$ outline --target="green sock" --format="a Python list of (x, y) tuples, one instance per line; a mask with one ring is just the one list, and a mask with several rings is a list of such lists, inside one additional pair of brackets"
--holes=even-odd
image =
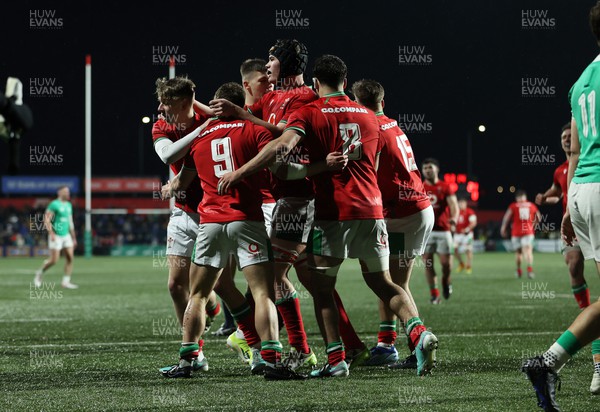
[(420, 319), (419, 317), (415, 317), (410, 319), (406, 322), (406, 334), (409, 335), (414, 328), (415, 327), (419, 325), (423, 325), (423, 323)]
[(559, 337), (556, 343), (562, 347), (571, 357), (575, 355), (581, 348), (581, 346), (579, 342), (573, 333), (567, 330)]
[(592, 342), (592, 355), (600, 355), (600, 339), (597, 339)]

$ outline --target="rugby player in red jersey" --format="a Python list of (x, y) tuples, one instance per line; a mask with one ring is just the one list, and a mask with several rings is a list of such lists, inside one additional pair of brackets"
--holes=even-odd
[[(314, 218), (314, 197), (311, 182), (306, 178), (284, 182), (275, 175), (271, 178), (271, 192), (276, 200), (271, 219), (271, 240), (275, 257), (276, 297), (276, 306), (284, 321), (291, 347), (290, 354), (286, 362), (295, 369), (303, 365), (312, 366), (316, 365), (316, 357), (308, 345), (300, 308), (300, 303), (294, 286), (287, 276), (290, 269), (293, 265), (301, 282), (308, 285), (305, 249)], [(279, 136), (287, 123), (289, 117), (294, 111), (317, 98), (313, 90), (304, 84), (304, 73), (308, 58), (308, 52), (306, 46), (296, 40), (277, 40), (269, 51), (269, 60), (265, 67), (269, 82), (276, 85), (275, 90), (268, 92), (244, 111), (222, 100), (214, 100), (210, 102), (211, 107), (218, 115), (230, 115), (236, 118), (247, 119), (272, 131), (275, 136)], [(307, 150), (300, 145), (290, 153), (279, 158), (280, 163), (308, 163)]]
[[(568, 123), (562, 127), (561, 134), (561, 145), (566, 157), (566, 161), (557, 167), (554, 173), (552, 186), (543, 193), (537, 193), (535, 200), (536, 205), (552, 205), (558, 203), (562, 198), (563, 214), (567, 211), (567, 175), (570, 155), (571, 135), (571, 124)], [(568, 245), (563, 241), (563, 245), (562, 252), (569, 271), (572, 290), (574, 296), (580, 308), (584, 308), (590, 305), (590, 293), (584, 275), (584, 258), (580, 247), (575, 240), (573, 246)]]
[(515, 194), (515, 202), (511, 203), (507, 209), (502, 221), (501, 230), (501, 236), (507, 237), (507, 229), (509, 224), (512, 220), (511, 239), (512, 245), (515, 250), (515, 257), (517, 269), (516, 274), (517, 278), (521, 278), (522, 275), (521, 264), (523, 257), (527, 264), (527, 274), (530, 279), (535, 277), (533, 270), (533, 244), (535, 237), (535, 226), (541, 220), (541, 216), (535, 204), (528, 201), (526, 192), (522, 190), (518, 190)]
[[(265, 176), (260, 174), (243, 179), (228, 195), (218, 196), (218, 182), (220, 177), (235, 170), (253, 157), (272, 139), (272, 135), (265, 129), (246, 120), (233, 120), (214, 117), (192, 145), (179, 179), (173, 182), (171, 189), (176, 191), (180, 183), (185, 186), (196, 174), (200, 179), (204, 195), (198, 207), (201, 221), (193, 257), (194, 264), (190, 273), (190, 299), (184, 316), (183, 333), (179, 364), (162, 373), (166, 378), (190, 377), (193, 362), (201, 353), (196, 342), (203, 330), (205, 321), (204, 309), (206, 302), (222, 271), (228, 262), (230, 253), (235, 255), (239, 266), (247, 280), (255, 301), (255, 325), (261, 340), (260, 355), (265, 362), (264, 375), (266, 379), (300, 379), (304, 378), (281, 364), (281, 346), (279, 342), (276, 312), (274, 304), (272, 253), (264, 223), (261, 188)], [(242, 87), (235, 83), (225, 83), (215, 93), (215, 98), (224, 98), (241, 106), (244, 102), (244, 92)]]
[[(392, 281), (403, 288), (417, 309), (409, 287), (409, 283), (415, 257), (422, 255), (425, 245), (433, 227), (435, 217), (429, 198), (425, 191), (410, 142), (395, 120), (389, 118), (383, 113), (385, 91), (381, 84), (373, 80), (364, 79), (353, 84), (352, 91), (358, 103), (375, 112), (384, 142), (380, 155), (377, 179), (382, 196), (383, 209), (388, 235), (390, 251), (390, 272)], [(377, 345), (371, 349), (371, 356), (365, 365), (380, 365), (389, 364), (390, 368), (404, 369), (418, 367), (412, 342), (408, 339), (410, 354), (403, 362), (398, 362), (398, 353), (394, 345), (396, 338), (396, 315), (379, 299), (380, 322)]]
[[(408, 294), (399, 286), (392, 282), (389, 273), (389, 251), (380, 190), (377, 185), (377, 158), (383, 142), (380, 137), (379, 124), (374, 113), (352, 101), (344, 93), (347, 70), (343, 61), (336, 56), (325, 55), (316, 60), (313, 76), (320, 99), (299, 109), (292, 115), (282, 136), (267, 145), (254, 159), (235, 171), (222, 177), (220, 183), (221, 191), (228, 191), (246, 177), (261, 170), (276, 160), (277, 155), (290, 153), (301, 141), (308, 149), (311, 163), (323, 162), (331, 152), (341, 152), (348, 156), (348, 165), (340, 172), (325, 172), (313, 181), (315, 189), (315, 225), (309, 248), (309, 267), (312, 273), (312, 290), (318, 322), (327, 347), (328, 362), (320, 369), (311, 371), (311, 377), (347, 376), (349, 372), (338, 327), (338, 312), (333, 294), (338, 270), (344, 259), (350, 257), (359, 259), (366, 283), (406, 326), (409, 337), (415, 346), (418, 363), (416, 372), (420, 375), (429, 373), (435, 364), (435, 355), (438, 339), (425, 328)], [(294, 177), (307, 172), (293, 171)]]
[(442, 272), (442, 285), (444, 298), (448, 299), (452, 293), (451, 274), (453, 247), (452, 233), (455, 229), (459, 211), (455, 193), (449, 184), (439, 179), (439, 162), (431, 157), (422, 161), (422, 170), (425, 190), (428, 195), (435, 214), (435, 221), (433, 229), (427, 243), (423, 257), (425, 268), (425, 273), (430, 289), (431, 303), (436, 304), (440, 303), (440, 294), (437, 285), (437, 277), (434, 265), (434, 253), (438, 254)]
[[(156, 152), (165, 164), (169, 164), (174, 174), (178, 174), (183, 165), (183, 158), (188, 151), (190, 143), (202, 130), (209, 116), (204, 110), (209, 109), (195, 101), (195, 84), (186, 77), (176, 77), (172, 79), (159, 78), (156, 82), (156, 92), (159, 102), (158, 110), (160, 114), (152, 129), (152, 138)], [(199, 219), (197, 208), (203, 194), (197, 178), (188, 190), (181, 190), (176, 197), (175, 206), (171, 214), (167, 230), (167, 245), (166, 252), (169, 269), (168, 286), (179, 323), (183, 325), (183, 316), (188, 303), (189, 291), (189, 273), (194, 242), (197, 236)], [(220, 307), (213, 293), (207, 306), (207, 315), (210, 320), (218, 314)], [(206, 362), (198, 361), (193, 364), (194, 370), (207, 370)], [(198, 345), (202, 346), (203, 340)]]
[[(477, 224), (477, 217), (475, 211), (468, 207), (468, 202), (467, 198), (458, 198), (459, 215), (457, 219), (456, 230), (454, 236), (454, 242), (455, 256), (459, 263), (457, 270), (457, 274), (465, 270), (466, 274), (472, 274), (473, 248), (473, 244), (474, 238), (473, 231)], [(461, 254), (461, 248), (465, 251), (466, 262), (463, 261)]]

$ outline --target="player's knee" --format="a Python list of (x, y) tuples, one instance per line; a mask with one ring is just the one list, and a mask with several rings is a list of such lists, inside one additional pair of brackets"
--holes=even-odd
[(299, 254), (296, 250), (291, 250), (291, 251), (276, 247), (273, 247), (273, 256), (275, 263), (283, 264), (291, 266), (296, 264), (297, 260), (298, 260)]

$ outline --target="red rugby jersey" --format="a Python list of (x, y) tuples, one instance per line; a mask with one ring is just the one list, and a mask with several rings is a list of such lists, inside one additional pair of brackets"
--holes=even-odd
[(432, 185), (425, 181), (424, 182), (424, 188), (429, 197), (432, 206), (434, 211), (435, 219), (433, 230), (436, 231), (450, 231), (451, 229), (449, 221), (450, 219), (450, 209), (447, 202), (447, 197), (455, 194), (449, 184), (439, 179), (438, 182)]
[(508, 206), (512, 212), (512, 220), (513, 218), (511, 235), (518, 237), (535, 234), (535, 229), (533, 223), (538, 210), (537, 206), (533, 203), (527, 201), (523, 202), (514, 202)]
[(405, 134), (398, 126), (397, 122), (384, 115), (383, 112), (377, 112), (377, 118), (380, 126), (383, 143), (379, 161), (379, 168), (377, 172), (378, 183), (382, 196), (384, 214), (386, 218), (400, 218), (414, 214), (430, 206), (430, 200), (424, 189), (419, 170), (409, 141)]
[[(308, 103), (315, 101), (318, 97), (312, 89), (306, 86), (302, 86), (289, 89), (279, 89), (267, 93), (258, 101), (247, 109), (248, 111), (257, 117), (274, 125), (278, 125), (280, 122), (287, 123), (290, 116), (294, 111)], [(313, 196), (312, 184), (308, 178), (296, 180), (282, 180), (273, 175), (271, 179), (271, 192), (276, 200), (285, 197), (298, 197), (307, 198)], [(311, 163), (306, 149), (302, 144), (298, 144), (287, 157), (278, 160), (295, 163)]]
[(377, 184), (377, 173), (375, 169), (376, 156), (381, 147), (379, 124), (373, 112), (352, 101), (341, 91), (323, 97), (295, 111), (289, 119), (287, 129), (293, 129), (305, 136), (303, 142), (308, 150), (311, 163), (324, 160), (329, 153), (335, 151), (346, 153), (349, 158), (348, 166), (338, 173), (326, 172), (317, 176), (313, 179), (315, 194), (316, 220), (339, 220), (382, 219), (383, 215), (381, 193)]
[(463, 234), (468, 232), (466, 231), (471, 221), (476, 215), (473, 209), (467, 207), (464, 211), (459, 209), (459, 215), (456, 226), (456, 233)]
[(567, 178), (569, 162), (567, 159), (565, 162), (556, 168), (554, 174), (553, 179), (553, 183), (561, 189), (563, 197), (562, 198), (563, 213), (565, 213), (567, 209)]
[(243, 120), (226, 121), (214, 118), (197, 139), (195, 139), (185, 160), (185, 168), (196, 168), (205, 195), (198, 207), (201, 223), (224, 223), (243, 220), (256, 221), (264, 221), (262, 206), (263, 201), (260, 189), (265, 183), (263, 174), (258, 173), (243, 179), (239, 184), (235, 185), (229, 193), (222, 196), (218, 194), (217, 189), (218, 182), (223, 175), (235, 170), (253, 158), (273, 137), (268, 130), (249, 121)]
[[(203, 124), (208, 119), (207, 115), (195, 113), (193, 125), (189, 128), (183, 130), (178, 123), (169, 124), (164, 119), (160, 119), (153, 124), (152, 133), (152, 138), (154, 143), (165, 138), (175, 142), (186, 135), (190, 133)], [(198, 205), (202, 199), (203, 195), (199, 180), (196, 178), (185, 191), (180, 191), (181, 195), (175, 199), (175, 206), (187, 212), (197, 213)], [(169, 166), (176, 176), (183, 166), (184, 157)]]

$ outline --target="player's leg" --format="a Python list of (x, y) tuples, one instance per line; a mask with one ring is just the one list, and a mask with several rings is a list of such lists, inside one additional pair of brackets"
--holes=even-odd
[[(345, 353), (339, 330), (339, 313), (334, 295), (337, 273), (344, 258), (309, 254), (309, 267), (311, 272), (310, 287), (314, 302), (314, 308), (319, 327), (326, 346), (327, 362), (322, 368), (311, 372), (311, 377), (339, 377), (348, 376), (348, 366), (345, 360)], [(317, 231), (320, 227), (314, 229)]]
[(563, 252), (565, 262), (568, 268), (570, 278), (570, 282), (573, 294), (580, 308), (584, 308), (590, 305), (590, 292), (584, 276), (584, 258), (579, 246), (570, 247), (565, 244)]
[[(390, 275), (393, 282), (401, 287), (409, 296), (418, 316), (418, 309), (411, 292), (410, 287), (410, 280), (413, 267), (416, 258), (422, 254), (424, 250), (431, 233), (435, 219), (433, 208), (429, 207), (416, 214), (412, 215), (403, 219), (386, 221), (389, 238), (390, 252)], [(401, 361), (388, 366), (393, 369), (417, 369), (417, 360), (413, 343), (406, 333), (406, 325), (401, 323), (402, 329), (406, 337), (409, 350), (409, 355)], [(404, 243), (399, 246), (394, 233), (404, 231), (402, 239)], [(384, 305), (380, 299), (380, 310), (385, 307), (389, 317), (391, 310)], [(395, 252), (400, 249), (400, 253)]]
[(301, 379), (305, 377), (296, 373), (281, 363), (281, 355), (282, 347), (279, 341), (279, 331), (275, 304), (274, 277), (272, 261), (272, 252), (266, 231), (262, 222), (247, 221), (243, 222), (232, 222), (227, 225), (227, 235), (236, 249), (239, 264), (251, 290), (255, 303), (255, 326), (261, 341), (261, 352), (253, 352), (253, 359), (259, 355), (265, 363), (264, 373), (265, 379), (280, 380)]
[(389, 270), (389, 250), (386, 243), (387, 235), (385, 224), (383, 220), (363, 220), (352, 222), (354, 238), (350, 240), (349, 249), (349, 257), (359, 257), (364, 280), (371, 289), (396, 316), (402, 321), (405, 326), (407, 334), (412, 343), (417, 350), (417, 375), (428, 374), (435, 365), (435, 354), (438, 343), (437, 338), (432, 333), (427, 331), (422, 321), (419, 317), (417, 309), (410, 295), (401, 287), (392, 281)]
[(521, 267), (522, 259), (522, 252), (521, 237), (513, 236), (511, 238), (512, 245), (514, 249), (515, 253), (515, 258), (516, 270), (515, 274), (517, 278), (521, 278), (522, 276), (522, 271)]
[[(228, 262), (214, 289), (217, 294), (221, 297), (230, 310), (234, 319), (238, 325), (238, 330), (231, 332), (227, 339), (227, 346), (238, 354), (243, 363), (252, 363), (252, 350), (260, 350), (260, 338), (255, 328), (254, 315), (254, 309), (235, 285), (232, 274), (235, 272), (236, 262), (232, 255), (228, 260)], [(256, 369), (256, 373), (260, 372)]]
[(533, 235), (526, 235), (521, 237), (521, 247), (522, 251), (523, 259), (527, 265), (527, 272), (528, 278), (533, 279), (535, 276), (533, 269), (533, 247), (535, 236)]
[(56, 234), (53, 241), (49, 235), (48, 243), (49, 253), (49, 258), (45, 259), (41, 267), (35, 272), (34, 283), (34, 287), (42, 287), (42, 281), (43, 273), (55, 264), (58, 260), (60, 256), (60, 252), (62, 248), (62, 245)]
[(345, 358), (344, 346), (340, 336), (339, 321), (339, 312), (334, 295), (337, 275), (340, 266), (347, 254), (347, 250), (344, 243), (345, 235), (345, 222), (333, 221), (315, 221), (313, 231), (308, 243), (308, 266), (311, 273), (306, 282), (313, 297), (315, 313), (320, 330), (326, 346), (327, 362), (322, 368), (311, 372), (310, 377), (341, 377), (348, 376), (349, 371)]
[[(579, 246), (584, 259), (594, 260), (596, 264), (598, 274), (600, 274), (600, 228), (598, 222), (600, 222), (600, 211), (597, 206), (600, 201), (600, 183), (580, 184), (573, 183), (569, 192), (569, 208), (571, 215), (571, 219), (578, 241)], [(590, 387), (590, 392), (596, 395), (600, 395), (600, 339), (596, 339), (592, 344), (592, 352), (594, 364), (594, 371), (592, 381)]]
[[(538, 399), (538, 405), (547, 410), (560, 410), (555, 399), (558, 373), (571, 357), (575, 355), (580, 349), (591, 342), (600, 338), (600, 300), (584, 309), (573, 323), (546, 352), (541, 355), (525, 360), (521, 370), (526, 373), (534, 388)], [(591, 388), (593, 393), (594, 385), (594, 379)], [(596, 370), (593, 377), (596, 378)]]
[(229, 256), (230, 246), (224, 234), (224, 224), (211, 223), (209, 224), (201, 224), (198, 228), (198, 233), (192, 258), (192, 264), (189, 271), (189, 292), (188, 303), (183, 316), (183, 335), (182, 342), (179, 352), (180, 362), (174, 366), (160, 369), (164, 377), (170, 378), (189, 377), (192, 370), (208, 370), (208, 364), (202, 352), (203, 341), (200, 336), (204, 333), (206, 318), (206, 305), (222, 270), (225, 266)]
[(440, 303), (440, 295), (437, 283), (437, 277), (434, 264), (434, 255), (437, 249), (438, 236), (436, 235), (440, 232), (432, 232), (427, 242), (424, 254), (421, 256), (424, 264), (424, 270), (426, 278), (430, 291), (430, 300), (432, 304), (436, 304)]
[(452, 293), (451, 271), (452, 267), (453, 244), (451, 231), (447, 231), (441, 233), (441, 234), (437, 250), (441, 267), (442, 275), (442, 283), (443, 295), (445, 299), (449, 299)]
[(180, 325), (183, 325), (183, 319), (184, 313), (187, 307), (189, 295), (189, 272), (191, 264), (191, 258), (186, 256), (167, 255), (167, 260), (169, 269), (168, 288), (175, 310)]
[(467, 235), (467, 239), (465, 247), (466, 265), (466, 274), (471, 274), (472, 272), (473, 255), (474, 239), (473, 234), (472, 232)]
[(353, 236), (348, 241), (348, 256), (353, 257), (359, 257), (363, 278), (369, 287), (400, 320), (405, 326), (407, 335), (416, 349), (417, 363), (417, 375), (423, 375), (428, 374), (435, 365), (435, 357), (438, 344), (437, 336), (428, 331), (420, 318), (411, 296), (401, 287), (392, 281), (389, 270), (389, 249), (387, 243), (388, 236), (385, 223), (381, 218), (373, 220), (363, 220), (351, 222)]
[(454, 237), (454, 255), (458, 263), (458, 265), (456, 269), (456, 273), (460, 273), (461, 272), (465, 269), (465, 265), (460, 252), (462, 244), (462, 240), (464, 235), (460, 234), (455, 234)]
[(66, 246), (63, 250), (65, 261), (64, 274), (62, 279), (61, 286), (64, 288), (73, 289), (77, 289), (78, 285), (71, 283), (71, 277), (73, 269), (74, 253), (74, 247), (71, 241), (71, 246), (67, 247)]
[(301, 365), (296, 361), (302, 357), (306, 358), (301, 363), (308, 361), (312, 364), (316, 364), (316, 360), (308, 345), (301, 312), (300, 303), (294, 286), (287, 276), (292, 265), (296, 268), (299, 278), (305, 277), (306, 265), (298, 259), (306, 249), (306, 244), (314, 219), (314, 200), (299, 198), (282, 198), (277, 201), (273, 211), (271, 225), (271, 241), (274, 255), (275, 293), (275, 304), (284, 322), (288, 335), (289, 343), (291, 347), (290, 358), (286, 360), (294, 370)]
[(217, 331), (211, 333), (214, 336), (228, 336), (236, 331), (236, 323), (228, 306), (224, 299), (220, 295), (217, 290), (220, 283), (226, 280), (232, 283), (235, 275), (236, 269), (235, 259), (232, 255), (227, 265), (224, 269), (214, 290), (221, 299), (223, 312), (224, 316), (224, 322)]

